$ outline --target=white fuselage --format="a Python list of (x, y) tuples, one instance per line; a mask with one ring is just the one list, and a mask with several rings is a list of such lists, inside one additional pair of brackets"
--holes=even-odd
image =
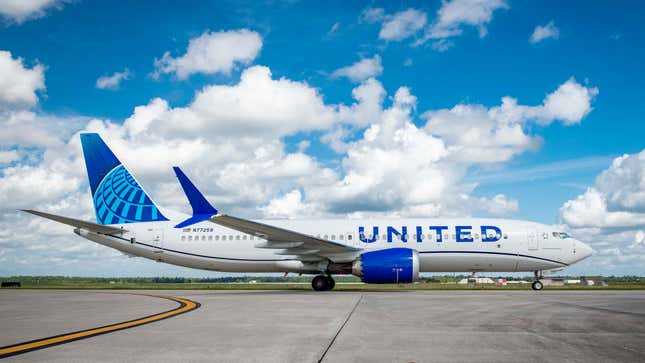
[[(350, 262), (364, 252), (397, 247), (411, 248), (419, 252), (420, 272), (440, 272), (493, 271), (498, 272), (539, 271), (565, 267), (589, 256), (592, 250), (586, 245), (570, 237), (564, 238), (555, 227), (532, 222), (500, 219), (461, 218), (457, 219), (387, 219), (265, 220), (260, 222), (361, 249), (354, 253), (331, 257), (334, 262)], [(316, 266), (285, 254), (284, 250), (257, 248), (264, 239), (219, 226), (208, 221), (177, 229), (173, 227), (186, 216), (177, 215), (172, 221), (135, 223), (114, 225), (128, 231), (118, 235), (103, 235), (81, 229), (74, 230), (80, 236), (129, 254), (167, 263), (199, 269), (233, 272), (281, 272), (316, 273)]]

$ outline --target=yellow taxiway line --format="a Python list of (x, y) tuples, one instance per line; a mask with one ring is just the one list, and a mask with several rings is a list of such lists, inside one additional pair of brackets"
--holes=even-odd
[(116, 331), (130, 328), (157, 321), (188, 312), (196, 309), (200, 307), (199, 303), (187, 299), (170, 296), (139, 294), (132, 294), (137, 295), (161, 298), (174, 301), (180, 304), (178, 307), (167, 311), (133, 320), (75, 332), (29, 341), (8, 346), (0, 347), (0, 359), (11, 356), (66, 343), (81, 339), (87, 338)]

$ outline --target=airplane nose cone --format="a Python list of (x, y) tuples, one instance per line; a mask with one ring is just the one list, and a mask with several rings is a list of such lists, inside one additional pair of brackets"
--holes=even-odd
[(593, 249), (588, 245), (582, 242), (578, 241), (576, 241), (576, 246), (578, 262), (579, 261), (587, 258), (593, 254)]

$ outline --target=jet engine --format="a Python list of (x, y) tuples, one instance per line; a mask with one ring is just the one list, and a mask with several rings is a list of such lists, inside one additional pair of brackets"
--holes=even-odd
[(406, 248), (392, 248), (387, 249), (363, 253), (352, 264), (352, 274), (361, 277), (362, 282), (371, 283), (409, 283), (417, 281), (419, 277), (419, 258), (417, 250)]

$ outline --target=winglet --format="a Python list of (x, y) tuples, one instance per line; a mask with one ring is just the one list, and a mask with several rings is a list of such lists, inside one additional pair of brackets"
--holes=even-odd
[(179, 167), (174, 166), (173, 169), (177, 177), (192, 208), (193, 212), (192, 217), (176, 225), (175, 228), (181, 228), (210, 219), (214, 215), (218, 214), (218, 212), (207, 200), (204, 196), (195, 186)]

